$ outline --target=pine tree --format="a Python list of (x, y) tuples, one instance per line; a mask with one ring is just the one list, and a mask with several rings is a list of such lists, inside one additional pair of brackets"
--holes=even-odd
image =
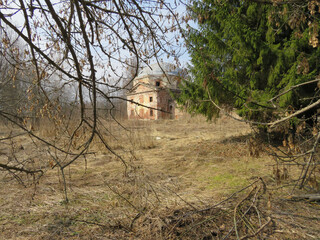
[(210, 99), (223, 107), (236, 108), (239, 114), (249, 120), (268, 122), (281, 117), (287, 112), (293, 112), (309, 105), (319, 99), (319, 90), (315, 81), (282, 94), (293, 86), (316, 79), (320, 70), (320, 51), (318, 47), (318, 33), (319, 15), (318, 10), (319, 6), (318, 1), (312, 1), (315, 5), (305, 4), (307, 1), (301, 1), (301, 5), (282, 2), (278, 4), (266, 1), (212, 0), (204, 0), (202, 1), (195, 1), (188, 11), (192, 19), (198, 23), (197, 28), (191, 28), (186, 33), (188, 44), (188, 50), (191, 56), (190, 79), (185, 81), (180, 99), (180, 103), (186, 104), (189, 111), (206, 115), (209, 119), (218, 115), (219, 111), (210, 101)]

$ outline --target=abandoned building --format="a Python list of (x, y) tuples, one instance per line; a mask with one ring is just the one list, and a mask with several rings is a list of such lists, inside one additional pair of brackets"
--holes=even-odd
[(161, 63), (161, 67), (157, 64), (153, 64), (142, 69), (138, 75), (133, 81), (133, 87), (127, 94), (127, 113), (129, 119), (148, 119), (152, 120), (163, 119), (178, 119), (182, 112), (177, 108), (177, 105), (171, 95), (179, 94), (180, 91), (178, 87), (184, 70), (175, 67), (175, 65), (167, 63)]

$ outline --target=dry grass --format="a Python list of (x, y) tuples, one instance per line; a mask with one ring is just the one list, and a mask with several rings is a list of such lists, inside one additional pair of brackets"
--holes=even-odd
[[(101, 123), (106, 129), (101, 128), (110, 147), (126, 160), (128, 167), (126, 171), (121, 161), (107, 151), (99, 139), (95, 139), (90, 149), (94, 154), (78, 161), (67, 169), (67, 180), (70, 203), (64, 203), (61, 175), (57, 169), (49, 170), (37, 185), (25, 188), (1, 173), (0, 200), (1, 211), (0, 216), (0, 239), (173, 239), (209, 239), (207, 233), (214, 224), (223, 236), (232, 225), (230, 206), (234, 206), (238, 198), (233, 199), (219, 209), (211, 210), (210, 215), (196, 214), (185, 217), (185, 212), (210, 206), (224, 199), (231, 194), (252, 182), (258, 177), (262, 177), (270, 190), (263, 200), (265, 205), (270, 199), (274, 201), (271, 212), (267, 212), (275, 219), (279, 218), (279, 212), (291, 212), (292, 208), (289, 202), (283, 200), (286, 189), (278, 189), (272, 174), (272, 159), (264, 153), (259, 158), (249, 157), (247, 138), (251, 131), (247, 125), (225, 118), (221, 119), (214, 123), (206, 122), (204, 118), (199, 117), (193, 118), (187, 117), (178, 121), (123, 121), (124, 128), (121, 128), (113, 122), (105, 121)], [(295, 228), (282, 218), (273, 228), (280, 231), (271, 237), (278, 240), (286, 237), (298, 239), (307, 238), (311, 230), (302, 228), (303, 222), (295, 221), (300, 226)], [(313, 205), (314, 209), (296, 202), (296, 206), (303, 208), (298, 214), (309, 212), (309, 216), (315, 216), (320, 210), (319, 205)], [(24, 151), (30, 151), (28, 137), (21, 137), (20, 142), (26, 146)], [(56, 134), (52, 132), (45, 132), (39, 128), (40, 134), (54, 138)], [(191, 225), (196, 230), (189, 234)], [(176, 219), (184, 217), (183, 224)], [(216, 215), (214, 222), (207, 220)], [(193, 225), (197, 221), (205, 224)], [(302, 234), (294, 233), (302, 229)], [(310, 226), (316, 226), (314, 220)], [(185, 234), (181, 238), (179, 234)]]

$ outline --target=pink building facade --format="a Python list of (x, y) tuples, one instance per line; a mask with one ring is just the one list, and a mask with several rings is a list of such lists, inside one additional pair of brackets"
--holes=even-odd
[(174, 65), (166, 63), (162, 63), (161, 66), (154, 64), (144, 68), (133, 81), (133, 87), (127, 94), (127, 113), (129, 119), (147, 119), (151, 120), (166, 119), (177, 119), (182, 114), (172, 96), (172, 95), (179, 94), (180, 91), (178, 87), (181, 80), (182, 73), (182, 69), (177, 69)]

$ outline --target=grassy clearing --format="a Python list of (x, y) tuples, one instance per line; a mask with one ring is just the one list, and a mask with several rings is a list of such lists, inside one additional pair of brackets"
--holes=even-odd
[[(68, 168), (66, 173), (70, 203), (65, 204), (63, 196), (61, 174), (57, 169), (48, 170), (38, 185), (25, 188), (1, 173), (0, 200), (1, 209), (0, 216), (0, 239), (170, 239), (205, 239), (205, 234), (215, 228), (222, 235), (232, 227), (232, 211), (228, 210), (231, 205), (236, 203), (237, 198), (228, 203), (221, 211), (213, 210), (209, 215), (193, 214), (181, 221), (177, 220), (193, 208), (200, 209), (215, 204), (260, 177), (264, 179), (270, 189), (264, 200), (264, 206), (268, 200), (274, 201), (272, 208), (275, 212), (284, 209), (291, 209), (289, 203), (281, 201), (285, 188), (277, 189), (270, 164), (274, 161), (264, 153), (258, 158), (250, 157), (246, 142), (251, 131), (247, 125), (224, 118), (214, 123), (207, 122), (202, 118), (185, 117), (182, 121), (123, 121), (124, 130), (112, 122), (102, 122), (108, 131), (105, 135), (109, 145), (126, 160), (128, 167), (126, 171), (121, 161), (105, 149), (100, 141), (96, 138), (90, 149), (94, 154), (85, 159), (80, 159), (73, 165)], [(320, 211), (319, 205), (315, 205), (315, 213), (305, 206), (295, 205), (303, 208), (303, 213), (310, 212), (310, 217)], [(18, 139), (25, 146), (25, 151), (30, 151), (28, 138)], [(290, 232), (290, 238), (301, 239), (301, 235)], [(286, 234), (279, 233), (273, 238), (282, 239)], [(279, 223), (282, 229), (289, 227), (287, 223)], [(55, 134), (42, 132), (54, 138)], [(198, 221), (199, 225), (193, 226), (192, 222)], [(209, 220), (215, 216), (214, 221)], [(274, 219), (279, 216), (274, 214)]]

